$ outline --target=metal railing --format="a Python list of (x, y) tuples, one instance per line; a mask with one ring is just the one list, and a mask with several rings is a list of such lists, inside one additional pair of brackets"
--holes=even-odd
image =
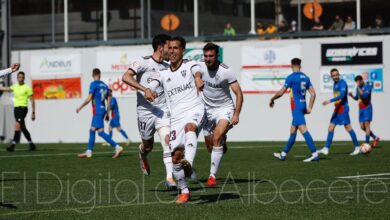
[[(390, 34), (390, 28), (384, 28), (380, 29), (366, 29), (347, 31), (309, 31), (297, 32), (279, 33), (258, 35), (256, 34), (238, 34), (235, 36), (213, 35), (195, 37), (191, 36), (185, 37), (188, 42), (201, 41), (233, 41), (253, 39), (265, 40), (274, 39), (299, 39), (308, 38), (331, 37), (340, 37), (362, 35), (386, 35)], [(106, 41), (100, 40), (72, 41), (66, 43), (62, 42), (57, 42), (53, 43), (49, 42), (43, 43), (24, 43), (12, 44), (12, 50), (33, 49), (55, 48), (68, 47), (92, 47), (105, 45), (108, 46), (131, 45), (135, 45), (148, 44), (151, 42), (151, 39), (133, 39), (116, 39)]]

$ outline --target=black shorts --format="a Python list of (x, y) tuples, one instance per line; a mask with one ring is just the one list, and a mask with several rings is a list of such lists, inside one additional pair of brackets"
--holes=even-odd
[(26, 107), (15, 107), (14, 110), (14, 116), (17, 122), (21, 122), (24, 121), (25, 117), (26, 117), (28, 110), (28, 108)]

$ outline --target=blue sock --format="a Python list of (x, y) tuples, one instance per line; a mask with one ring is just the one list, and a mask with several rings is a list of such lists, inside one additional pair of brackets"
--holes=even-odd
[(291, 133), (288, 141), (285, 147), (284, 152), (287, 154), (291, 149), (294, 144), (296, 139), (297, 133)]
[(113, 131), (111, 131), (113, 130), (109, 131), (109, 136), (112, 140), (113, 135)]
[(116, 147), (117, 145), (117, 143), (110, 138), (109, 135), (102, 131), (103, 132), (99, 132), (98, 135), (101, 137), (113, 147)]
[(356, 134), (355, 133), (353, 129), (352, 128), (349, 132), (350, 135), (352, 140), (355, 147), (358, 146), (359, 146), (359, 145)]
[(120, 131), (120, 132), (125, 139), (128, 139), (128, 137), (126, 133), (122, 128)]
[(87, 149), (92, 151), (94, 147), (95, 141), (96, 131), (89, 130), (89, 140), (88, 144)]
[(313, 140), (311, 135), (310, 135), (309, 131), (305, 131), (307, 132), (303, 133), (303, 135), (305, 139), (306, 143), (308, 146), (311, 152), (311, 153), (315, 153), (317, 151)]
[(330, 132), (329, 130), (328, 134), (325, 146), (326, 147), (329, 149), (331, 145), (333, 139), (334, 133), (335, 132)]
[(370, 136), (374, 139), (376, 139), (376, 135), (374, 135), (374, 134), (371, 130), (370, 132)]
[(369, 143), (370, 137), (371, 136), (366, 134), (365, 139), (365, 141), (368, 145)]

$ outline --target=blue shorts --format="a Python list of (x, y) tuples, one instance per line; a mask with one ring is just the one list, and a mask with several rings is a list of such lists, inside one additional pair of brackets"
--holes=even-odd
[(118, 117), (114, 117), (116, 118), (112, 118), (109, 125), (112, 129), (113, 128), (121, 127), (120, 122), (120, 118)]
[(295, 126), (306, 125), (305, 116), (305, 110), (293, 110), (292, 113), (293, 120), (292, 121), (292, 125)]
[(359, 110), (359, 121), (360, 123), (367, 122), (365, 121), (371, 122), (372, 120), (373, 115), (372, 106), (370, 106), (365, 109), (363, 109)]
[(97, 129), (104, 128), (104, 120), (105, 114), (94, 114), (92, 120), (91, 127), (93, 127)]
[(338, 114), (339, 113), (334, 112), (331, 118), (331, 123), (337, 125), (346, 125), (351, 123), (350, 120), (349, 113), (347, 110), (346, 112)]

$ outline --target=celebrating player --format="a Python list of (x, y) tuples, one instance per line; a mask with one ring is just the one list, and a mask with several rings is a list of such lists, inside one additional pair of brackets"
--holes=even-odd
[(372, 86), (367, 83), (364, 83), (363, 77), (359, 75), (355, 77), (355, 81), (357, 85), (356, 93), (354, 97), (350, 91), (349, 96), (351, 97), (355, 100), (358, 100), (359, 112), (359, 121), (361, 129), (366, 133), (365, 140), (365, 141), (368, 145), (371, 136), (374, 140), (372, 146), (376, 147), (378, 142), (380, 138), (374, 135), (374, 134), (371, 129), (371, 125), (373, 110), (372, 104), (371, 102)]
[[(181, 192), (176, 202), (179, 204), (189, 201), (190, 195), (188, 187), (185, 178), (191, 176), (192, 170), (192, 165), (196, 154), (197, 146), (197, 135), (199, 128), (203, 122), (204, 112), (204, 106), (200, 93), (204, 85), (202, 78), (202, 70), (198, 63), (194, 61), (184, 60), (183, 55), (185, 51), (186, 41), (181, 37), (173, 37), (169, 43), (169, 50), (170, 66), (156, 73), (155, 79), (150, 84), (152, 90), (156, 92), (156, 88), (162, 85), (171, 114), (170, 141), (170, 147), (172, 151), (173, 173), (178, 183)], [(156, 93), (149, 93), (144, 95), (148, 100), (152, 101), (156, 98)]]
[(112, 91), (110, 88), (109, 91), (108, 95), (111, 99), (110, 105), (111, 115), (111, 119), (109, 125), (109, 137), (112, 138), (113, 136), (113, 129), (116, 128), (126, 140), (126, 145), (129, 146), (131, 142), (126, 132), (121, 128), (120, 120), (119, 107), (116, 98), (112, 96)]
[(338, 69), (332, 69), (330, 72), (332, 78), (334, 82), (333, 90), (334, 98), (324, 101), (323, 104), (325, 106), (331, 103), (335, 103), (335, 108), (331, 118), (330, 124), (328, 130), (328, 134), (326, 142), (325, 147), (318, 151), (318, 153), (328, 155), (329, 151), (333, 138), (336, 125), (344, 125), (345, 129), (350, 135), (352, 140), (355, 147), (354, 151), (349, 155), (357, 155), (360, 153), (360, 149), (356, 135), (353, 129), (352, 129), (349, 115), (348, 94), (348, 86), (346, 82), (342, 79), (340, 79), (340, 75)]
[[(25, 123), (25, 118), (28, 112), (28, 99), (30, 99), (32, 106), (32, 111), (31, 118), (34, 122), (35, 118), (35, 100), (34, 100), (32, 88), (24, 83), (25, 77), (25, 72), (20, 71), (17, 75), (18, 84), (15, 84), (10, 87), (4, 87), (0, 88), (1, 91), (12, 92), (14, 93), (14, 106), (15, 126), (15, 130), (14, 137), (12, 141), (10, 146), (6, 150), (10, 152), (16, 151), (15, 150), (16, 143), (20, 142), (21, 133), (22, 131), (29, 144), (29, 150), (32, 151), (36, 150), (36, 147), (32, 141), (30, 133), (27, 129)], [(15, 68), (15, 72), (19, 67)]]
[[(101, 73), (99, 69), (95, 68), (92, 73), (92, 76), (94, 80), (90, 85), (89, 94), (86, 100), (82, 104), (79, 108), (77, 108), (76, 112), (79, 113), (83, 107), (85, 107), (88, 103), (92, 101), (93, 115), (91, 127), (89, 133), (89, 139), (88, 146), (86, 152), (78, 155), (79, 158), (91, 158), (93, 149), (95, 142), (95, 136), (97, 130), (99, 136), (103, 138), (107, 142), (115, 149), (115, 152), (113, 158), (118, 158), (122, 152), (123, 148), (110, 138), (110, 136), (104, 132), (104, 117), (107, 121), (109, 120), (110, 104), (111, 99), (108, 95), (108, 87), (105, 83), (100, 80), (101, 76)], [(107, 100), (107, 111), (106, 108), (106, 98)]]
[(152, 151), (154, 143), (154, 135), (157, 129), (163, 150), (163, 160), (166, 170), (166, 186), (171, 189), (176, 188), (176, 184), (172, 175), (172, 159), (171, 152), (169, 148), (169, 129), (170, 125), (168, 108), (162, 87), (157, 88), (158, 97), (151, 103), (146, 100), (142, 92), (146, 95), (151, 96), (152, 92), (151, 90), (147, 88), (154, 74), (159, 70), (168, 67), (168, 63), (164, 61), (168, 59), (168, 47), (170, 36), (163, 34), (154, 37), (152, 44), (154, 52), (151, 56), (143, 57), (132, 62), (129, 69), (123, 76), (123, 81), (129, 85), (137, 89), (137, 104), (138, 126), (142, 141), (139, 147), (139, 153), (140, 165), (142, 172), (146, 175), (150, 175), (150, 167), (146, 156)]
[[(205, 142), (209, 152), (211, 152), (211, 162), (210, 175), (207, 182), (208, 186), (216, 186), (216, 176), (224, 151), (223, 146), (226, 139), (225, 136), (231, 126), (238, 124), (243, 101), (243, 95), (239, 84), (231, 68), (224, 64), (218, 61), (219, 46), (212, 43), (207, 43), (203, 49), (204, 59), (200, 63), (203, 74), (202, 79), (204, 80), (203, 99), (205, 104), (207, 120), (204, 129)], [(236, 96), (236, 107), (235, 109), (232, 97), (230, 93), (230, 87)]]
[[(312, 156), (302, 161), (305, 162), (318, 161), (319, 159), (313, 139), (306, 127), (305, 114), (310, 114), (312, 110), (314, 103), (316, 95), (315, 91), (308, 76), (300, 71), (301, 67), (301, 60), (297, 58), (293, 58), (291, 62), (293, 73), (288, 76), (283, 87), (271, 99), (269, 105), (272, 109), (273, 108), (275, 100), (279, 98), (290, 88), (290, 95), (292, 114), (293, 118), (290, 137), (283, 151), (279, 153), (274, 153), (275, 157), (283, 161), (295, 142), (297, 133), (298, 129), (304, 137), (307, 144), (312, 154)], [(306, 91), (308, 90), (310, 94), (310, 99), (309, 106), (307, 109), (306, 102)]]

